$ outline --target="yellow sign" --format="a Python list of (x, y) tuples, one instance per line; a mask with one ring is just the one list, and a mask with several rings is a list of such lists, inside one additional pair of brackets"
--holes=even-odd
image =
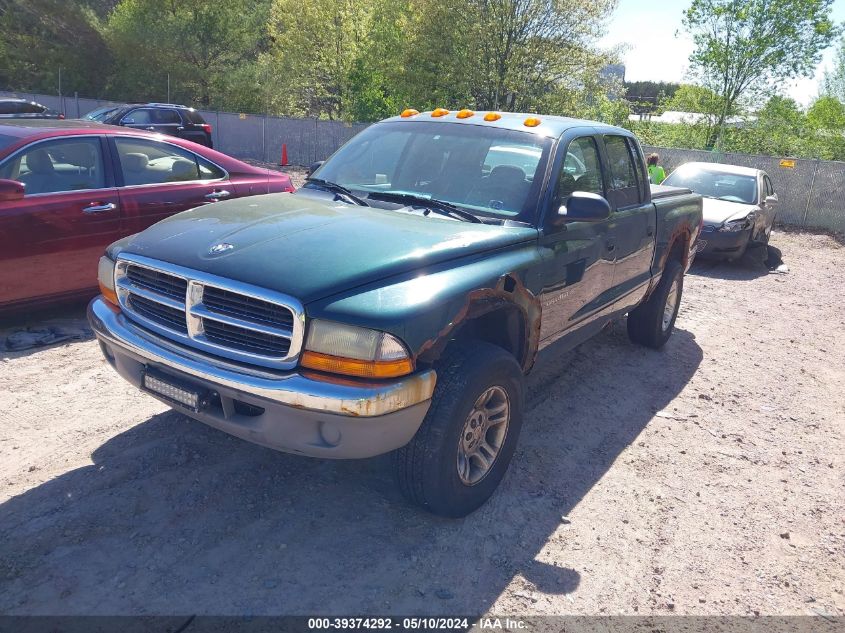
[(796, 165), (796, 161), (792, 159), (781, 159), (779, 165), (782, 168), (790, 169), (794, 169)]
[(243, 113), (240, 113), (239, 115), (239, 119), (244, 120), (247, 118), (247, 115)]

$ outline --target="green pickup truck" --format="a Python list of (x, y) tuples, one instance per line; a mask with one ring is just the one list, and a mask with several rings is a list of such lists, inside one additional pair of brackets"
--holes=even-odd
[(541, 350), (556, 340), (556, 352), (575, 346), (625, 314), (631, 341), (659, 349), (671, 335), (702, 220), (702, 197), (683, 189), (650, 186), (641, 148), (631, 132), (602, 124), (560, 117), (439, 109), (422, 113), (411, 110), (366, 128), (315, 169), (300, 191), (212, 203), (171, 217), (108, 248), (98, 267), (102, 295), (92, 301), (87, 313), (107, 361), (128, 381), (185, 414), (240, 438), (279, 450), (322, 458), (363, 458), (394, 451), (398, 483), (409, 500), (439, 515), (461, 517), (480, 507), (496, 489), (514, 453), (523, 418), (524, 378)]

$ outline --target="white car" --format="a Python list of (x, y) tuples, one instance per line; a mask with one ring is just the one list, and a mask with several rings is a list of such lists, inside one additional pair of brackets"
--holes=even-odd
[(743, 255), (750, 244), (767, 244), (776, 216), (778, 198), (770, 178), (763, 170), (733, 165), (694, 162), (682, 165), (666, 178), (662, 185), (688, 188), (704, 197), (703, 230), (699, 239), (699, 255), (736, 260)]

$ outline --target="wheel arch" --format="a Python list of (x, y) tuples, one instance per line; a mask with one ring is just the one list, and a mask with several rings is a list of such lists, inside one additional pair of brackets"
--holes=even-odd
[(501, 347), (514, 356), (524, 372), (528, 372), (533, 365), (539, 344), (541, 317), (540, 301), (527, 289), (515, 274), (509, 273), (500, 277), (495, 287), (478, 289), (470, 292), (463, 307), (455, 318), (432, 339), (423, 344), (416, 358), (418, 365), (433, 366), (446, 352), (451, 345), (472, 340), (484, 341)]

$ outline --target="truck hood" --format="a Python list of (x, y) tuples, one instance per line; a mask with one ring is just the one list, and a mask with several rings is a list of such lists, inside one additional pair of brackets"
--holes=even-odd
[[(140, 255), (285, 293), (305, 303), (391, 276), (421, 269), (441, 262), (523, 242), (537, 237), (537, 229), (468, 223), (432, 215), (426, 217), (406, 212), (356, 206), (283, 193), (237, 199), (211, 204), (175, 215), (120, 243), (119, 251)], [(219, 244), (231, 245), (215, 255), (211, 249)]]
[(703, 220), (706, 225), (720, 226), (727, 221), (741, 219), (745, 217), (751, 212), (759, 209), (757, 205), (733, 202), (711, 198), (703, 198)]

